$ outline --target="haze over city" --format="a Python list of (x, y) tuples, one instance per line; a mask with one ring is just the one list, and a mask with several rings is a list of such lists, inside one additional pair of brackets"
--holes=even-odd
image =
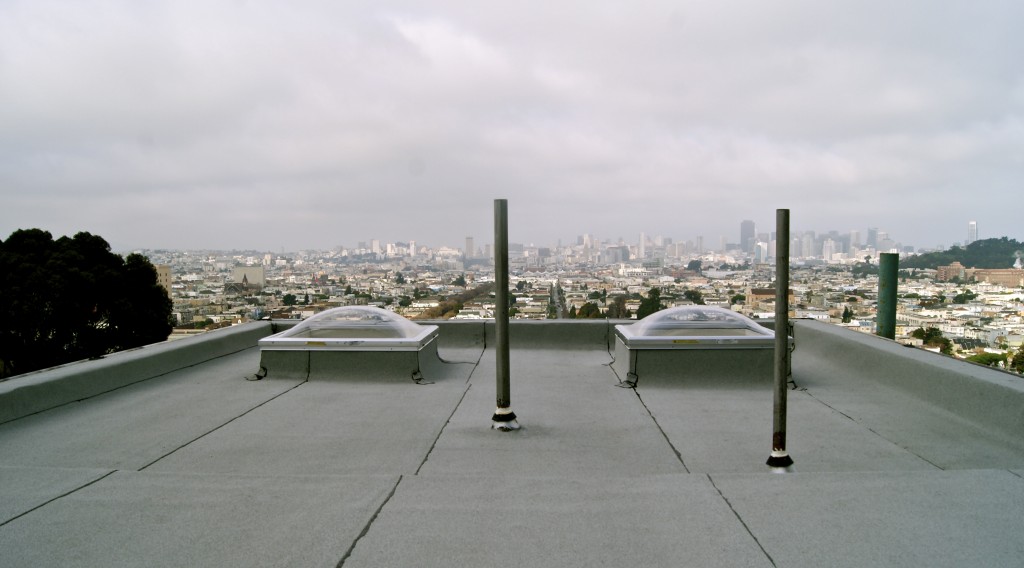
[(760, 232), (773, 230), (775, 208), (791, 208), (793, 231), (884, 229), (899, 242), (927, 248), (965, 241), (968, 221), (978, 221), (979, 237), (1019, 237), (1020, 180), (1024, 178), (1024, 73), (1019, 62), (1024, 4), (1010, 0), (961, 3), (854, 1), (557, 3), (480, 4), (475, 2), (160, 2), (39, 0), (0, 3), (0, 238), (33, 226), (61, 235), (85, 230), (103, 236), (116, 248), (237, 248), (266, 250), (328, 248), (375, 239), (460, 247), (466, 236), (491, 241), (493, 198), (508, 198), (512, 241), (550, 245), (585, 233), (633, 242), (641, 232), (683, 240), (702, 236), (709, 246), (738, 240), (740, 220), (754, 220)]

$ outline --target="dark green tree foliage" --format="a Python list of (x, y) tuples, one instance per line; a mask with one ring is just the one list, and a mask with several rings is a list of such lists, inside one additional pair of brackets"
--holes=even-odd
[(879, 267), (876, 265), (869, 262), (857, 262), (851, 269), (852, 277), (859, 279), (866, 278), (870, 276), (879, 274)]
[(608, 305), (606, 316), (611, 319), (629, 319), (631, 316), (630, 311), (626, 305), (626, 297), (623, 295), (614, 295)]
[(6, 241), (0, 243), (0, 321), (0, 372), (4, 375), (18, 374), (86, 358), (95, 358), (117, 351), (165, 340), (172, 330), (171, 313), (172, 303), (158, 282), (155, 269), (145, 257), (134, 253), (125, 258), (111, 252), (109, 244), (102, 238), (84, 232), (54, 240), (49, 232), (36, 229), (14, 231)]
[(941, 353), (948, 355), (952, 353), (952, 344), (950, 340), (944, 337), (941, 331), (938, 328), (930, 327), (926, 329), (922, 328), (915, 329), (911, 334), (912, 337), (922, 340), (925, 347), (938, 347)]
[(1024, 373), (1024, 347), (1022, 347), (1013, 357), (1010, 363), (1010, 368), (1018, 373)]
[(1011, 268), (1015, 260), (1017, 251), (1024, 250), (1024, 244), (1006, 237), (978, 240), (964, 247), (953, 247), (945, 251), (928, 253), (906, 259), (900, 260), (900, 268), (928, 268), (933, 269), (958, 261), (966, 267), (987, 269), (1006, 268)]
[(998, 367), (1000, 363), (1005, 363), (1006, 359), (1006, 356), (1002, 354), (988, 353), (981, 353), (970, 356), (965, 360), (975, 363), (992, 367)]
[(581, 306), (580, 310), (576, 314), (576, 319), (591, 319), (602, 318), (603, 315), (598, 305), (593, 302), (587, 302)]
[(953, 299), (951, 303), (958, 304), (965, 304), (977, 298), (977, 294), (972, 292), (968, 289), (963, 292), (956, 294)]
[(845, 306), (841, 318), (842, 323), (849, 323), (852, 321), (854, 314), (852, 310), (847, 306)]
[(701, 305), (705, 305), (705, 302), (703, 298), (702, 293), (698, 290), (685, 290), (683, 296), (688, 300), (696, 304)]
[(661, 303), (661, 292), (657, 287), (653, 287), (649, 292), (647, 297), (642, 300), (637, 312), (637, 319), (641, 319), (664, 308)]

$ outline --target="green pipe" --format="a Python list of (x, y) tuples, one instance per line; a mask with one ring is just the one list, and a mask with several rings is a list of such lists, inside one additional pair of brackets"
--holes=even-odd
[(896, 314), (898, 279), (898, 254), (892, 253), (881, 253), (879, 264), (879, 283), (876, 322), (876, 335), (895, 340)]

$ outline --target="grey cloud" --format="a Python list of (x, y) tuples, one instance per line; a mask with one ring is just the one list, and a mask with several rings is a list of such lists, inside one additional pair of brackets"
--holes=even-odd
[(901, 240), (925, 246), (962, 239), (967, 217), (1010, 237), (1018, 225), (998, 202), (1011, 198), (1023, 169), (1018, 150), (1024, 141), (1024, 77), (1017, 61), (1022, 45), (1015, 28), (1024, 15), (1019, 3), (994, 1), (957, 5), (928, 2), (793, 2), (513, 3), (481, 10), (478, 3), (162, 2), (5, 3), (0, 9), (0, 191), (4, 192), (0, 237), (23, 225), (60, 231), (88, 230), (136, 246), (330, 246), (377, 238), (455, 245), (472, 233), (481, 243), (489, 239), (491, 200), (506, 196), (523, 241), (550, 242), (585, 232), (632, 239), (639, 230), (679, 238), (730, 236), (742, 217), (770, 224), (775, 207), (793, 207), (794, 224), (809, 229), (885, 227)]

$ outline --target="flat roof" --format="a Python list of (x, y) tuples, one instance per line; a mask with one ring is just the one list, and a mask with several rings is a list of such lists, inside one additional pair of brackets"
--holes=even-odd
[(428, 322), (440, 326), (436, 356), (427, 349), (421, 382), (371, 357), (337, 361), (309, 376), (276, 376), (251, 381), (261, 364), (257, 340), (276, 331), (271, 322), (258, 322), (0, 382), (0, 563), (5, 566), (624, 566), (1019, 566), (1024, 546), (1024, 379), (814, 321), (795, 321), (792, 388), (788, 393), (788, 448), (796, 464), (783, 474), (766, 466), (772, 435), (772, 383), (755, 376), (727, 381), (714, 368), (736, 361), (724, 350), (702, 359), (659, 357), (640, 370), (636, 388), (623, 388), (614, 361), (614, 321), (558, 321), (511, 324), (511, 404), (523, 428), (513, 433), (491, 430), (496, 376), (493, 321)]

